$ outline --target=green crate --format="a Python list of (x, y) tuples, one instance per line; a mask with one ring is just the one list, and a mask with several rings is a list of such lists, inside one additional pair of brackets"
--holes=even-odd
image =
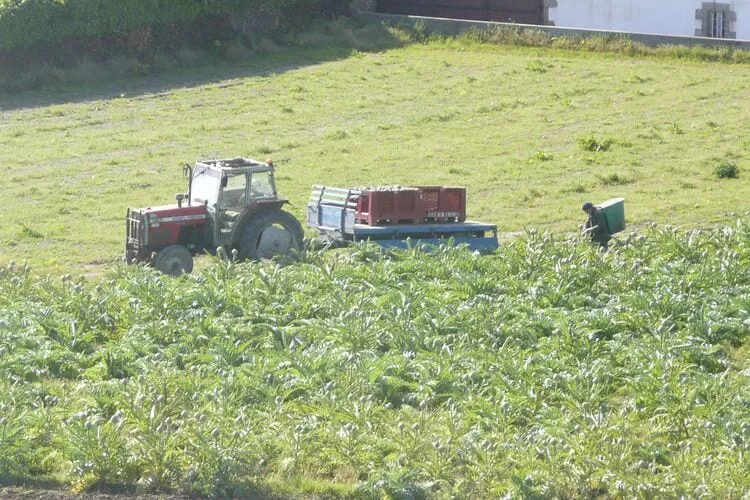
[(609, 234), (614, 234), (624, 230), (625, 228), (625, 221), (624, 198), (612, 198), (601, 203), (596, 207), (603, 213), (607, 228)]

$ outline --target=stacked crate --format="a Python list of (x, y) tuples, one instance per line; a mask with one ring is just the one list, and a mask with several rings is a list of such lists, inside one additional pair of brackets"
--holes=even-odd
[(417, 187), (387, 187), (362, 189), (357, 202), (355, 217), (357, 222), (370, 225), (387, 224), (419, 224), (439, 222), (463, 222), (466, 218), (466, 188), (454, 187), (430, 186), (419, 186)]
[(362, 190), (358, 200), (355, 217), (358, 222), (370, 225), (377, 225), (383, 223), (410, 223), (415, 224), (420, 222), (421, 204), (418, 190), (414, 188), (390, 187), (388, 188), (372, 188)]
[(418, 189), (424, 205), (424, 218), (425, 222), (462, 222), (466, 220), (466, 189), (462, 187), (421, 186), (416, 188)]

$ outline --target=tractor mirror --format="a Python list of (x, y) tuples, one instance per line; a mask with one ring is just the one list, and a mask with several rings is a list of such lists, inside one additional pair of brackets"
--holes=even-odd
[(221, 181), (221, 187), (224, 188), (227, 186), (228, 179), (226, 176), (222, 176)]

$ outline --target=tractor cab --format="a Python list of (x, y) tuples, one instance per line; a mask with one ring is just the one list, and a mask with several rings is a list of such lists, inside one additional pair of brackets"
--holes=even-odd
[(278, 197), (274, 179), (274, 168), (272, 163), (264, 163), (244, 158), (237, 158), (226, 160), (207, 160), (197, 162), (192, 171), (188, 194), (191, 204), (206, 205), (210, 235), (215, 246), (230, 245), (236, 238), (236, 232), (246, 218), (260, 210), (281, 208), (288, 201)]

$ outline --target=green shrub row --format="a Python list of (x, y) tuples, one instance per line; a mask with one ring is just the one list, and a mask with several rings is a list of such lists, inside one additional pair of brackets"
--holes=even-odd
[(175, 24), (179, 25), (188, 24), (205, 17), (223, 17), (238, 12), (262, 11), (276, 13), (278, 18), (301, 16), (310, 17), (316, 14), (329, 15), (346, 7), (347, 0), (126, 0), (0, 0), (0, 51), (4, 51), (41, 44), (57, 42), (72, 38), (77, 39), (127, 33), (144, 27)]
[(115, 0), (4, 0), (0, 8), (0, 49), (5, 50), (33, 45), (39, 43), (60, 41), (70, 37), (87, 37), (126, 32), (152, 24), (165, 24), (173, 22), (190, 22), (202, 16), (225, 14), (230, 2), (222, 2), (218, 0), (130, 0), (126, 2)]

